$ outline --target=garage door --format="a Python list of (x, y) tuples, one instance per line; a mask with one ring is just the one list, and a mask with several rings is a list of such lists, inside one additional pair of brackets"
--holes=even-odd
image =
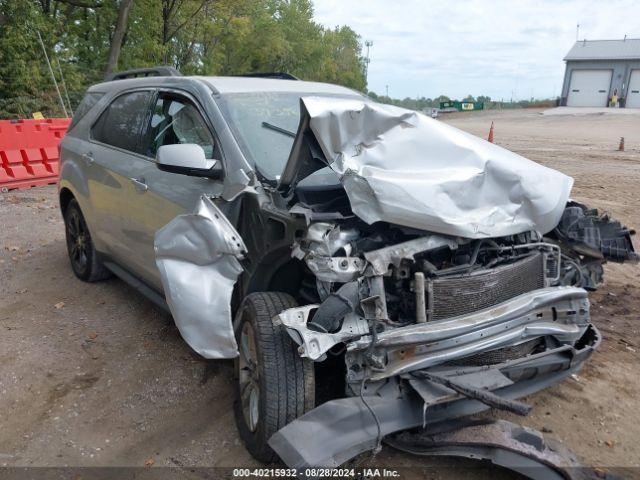
[(612, 74), (612, 70), (573, 70), (571, 76), (567, 105), (577, 107), (605, 107), (608, 103), (608, 97)]
[(627, 108), (640, 108), (640, 70), (632, 70), (630, 79), (629, 84), (626, 105)]

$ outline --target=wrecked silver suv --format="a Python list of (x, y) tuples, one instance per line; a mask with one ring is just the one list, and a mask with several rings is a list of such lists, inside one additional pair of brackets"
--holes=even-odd
[(187, 343), (205, 358), (235, 358), (237, 382), (236, 420), (249, 452), (264, 462), (280, 458), (290, 466), (336, 466), (366, 450), (375, 448), (391, 433), (466, 416), (490, 407), (526, 414), (530, 407), (516, 399), (557, 383), (580, 368), (600, 342), (600, 334), (590, 321), (587, 293), (601, 281), (603, 262), (636, 260), (629, 231), (618, 222), (569, 199), (573, 179), (418, 113), (376, 103), (342, 87), (283, 79), (191, 77), (171, 76), (108, 81), (91, 88), (63, 144), (60, 195), (72, 268), (78, 277), (91, 281), (115, 273), (162, 306), (168, 308)]

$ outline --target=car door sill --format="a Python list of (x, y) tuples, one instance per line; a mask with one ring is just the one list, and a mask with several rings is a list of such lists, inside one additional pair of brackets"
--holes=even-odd
[(110, 261), (105, 261), (104, 266), (108, 268), (111, 272), (142, 294), (156, 305), (167, 312), (170, 312), (168, 305), (164, 297), (124, 269), (115, 263)]

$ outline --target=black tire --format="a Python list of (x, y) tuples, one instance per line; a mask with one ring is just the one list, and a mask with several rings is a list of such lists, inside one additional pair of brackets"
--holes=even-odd
[(71, 266), (74, 273), (79, 279), (88, 282), (94, 282), (106, 279), (110, 277), (111, 273), (101, 262), (92, 242), (90, 233), (85, 221), (84, 217), (76, 200), (72, 199), (67, 206), (64, 212), (64, 218), (67, 249)]
[[(236, 317), (235, 325), (240, 357), (235, 361), (236, 383), (236, 399), (234, 403), (235, 417), (240, 436), (253, 457), (265, 463), (276, 461), (278, 457), (268, 445), (267, 441), (275, 432), (314, 407), (315, 399), (315, 387), (314, 366), (311, 360), (301, 358), (297, 351), (297, 346), (283, 327), (274, 317), (282, 311), (297, 306), (296, 301), (288, 294), (276, 292), (260, 292), (250, 294), (244, 299)], [(245, 360), (243, 368), (243, 339), (249, 338), (246, 332), (249, 328), (253, 329), (254, 350), (257, 360), (257, 368), (251, 369)], [(254, 390), (258, 392), (257, 409), (258, 417), (253, 419), (248, 418), (247, 403)], [(242, 390), (240, 379), (250, 377), (253, 371), (257, 373), (255, 382)]]

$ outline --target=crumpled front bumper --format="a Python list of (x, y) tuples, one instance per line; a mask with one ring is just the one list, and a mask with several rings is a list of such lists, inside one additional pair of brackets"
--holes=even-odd
[[(359, 396), (328, 401), (282, 428), (271, 437), (269, 444), (285, 463), (291, 468), (318, 467), (335, 467), (363, 452), (375, 447), (379, 435), (374, 417)], [(561, 381), (581, 368), (585, 361), (599, 345), (601, 340), (600, 332), (590, 324), (584, 334), (574, 346), (566, 345), (489, 367), (461, 368), (437, 368), (438, 375), (456, 377), (464, 376), (466, 381), (480, 386), (492, 377), (500, 376), (509, 380), (505, 385), (487, 389), (506, 399), (516, 399), (549, 387)], [(440, 398), (436, 403), (430, 404), (416, 391), (406, 391), (405, 395), (367, 396), (366, 401), (377, 417), (382, 436), (399, 431), (473, 414), (488, 409), (486, 405), (476, 400), (462, 397), (452, 391), (444, 400)]]

